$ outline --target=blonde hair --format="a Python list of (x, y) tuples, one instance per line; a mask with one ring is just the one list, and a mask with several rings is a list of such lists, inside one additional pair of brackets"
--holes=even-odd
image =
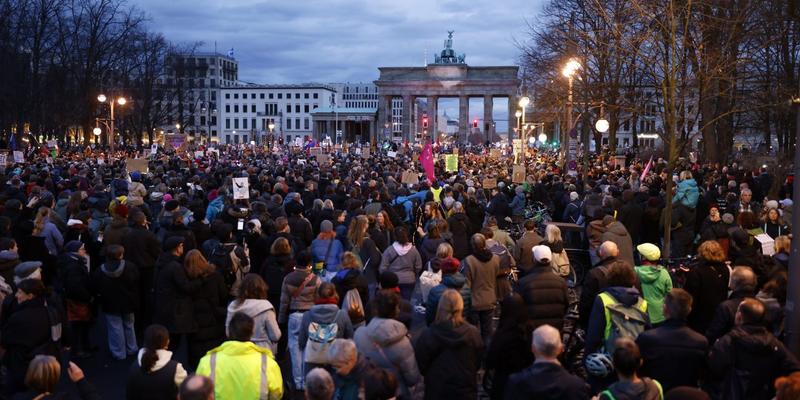
[(547, 224), (545, 231), (545, 238), (548, 243), (553, 244), (558, 242), (563, 241), (561, 234), (560, 228), (553, 224)]
[(444, 242), (440, 244), (439, 244), (436, 251), (436, 257), (441, 259), (448, 258), (453, 256), (453, 249), (451, 245), (448, 243)]
[(35, 236), (39, 234), (43, 231), (45, 226), (48, 221), (48, 218), (50, 214), (50, 209), (47, 207), (40, 207), (37, 212), (34, 222), (34, 226), (32, 234)]
[(463, 314), (464, 306), (463, 300), (459, 292), (453, 289), (446, 289), (443, 293), (440, 299), (437, 310), (435, 321), (436, 323), (443, 322), (451, 322), (453, 326), (461, 326), (464, 322)]
[(791, 241), (789, 237), (785, 235), (782, 235), (775, 238), (774, 247), (775, 252), (778, 253), (784, 252), (789, 253), (790, 251)]
[(369, 220), (367, 216), (363, 215), (357, 215), (351, 222), (347, 233), (347, 237), (351, 244), (355, 247), (360, 248), (362, 245), (364, 240), (368, 237), (367, 232), (366, 234), (369, 224)]
[(184, 267), (189, 278), (195, 278), (210, 275), (216, 268), (208, 262), (199, 250), (193, 249), (186, 254), (184, 262)]
[(715, 240), (709, 240), (702, 243), (698, 248), (697, 254), (699, 258), (704, 260), (713, 262), (722, 263), (726, 261), (727, 259), (725, 252), (721, 245)]
[(685, 170), (680, 173), (679, 178), (681, 180), (685, 180), (694, 178), (693, 177), (691, 171), (687, 170)]
[(361, 269), (361, 263), (358, 257), (352, 252), (347, 251), (343, 253), (341, 257), (341, 268), (348, 269)]
[(61, 367), (59, 362), (55, 357), (47, 355), (37, 355), (30, 363), (27, 370), (24, 381), (26, 386), (32, 389), (38, 393), (44, 393), (53, 392), (60, 378), (61, 372)]

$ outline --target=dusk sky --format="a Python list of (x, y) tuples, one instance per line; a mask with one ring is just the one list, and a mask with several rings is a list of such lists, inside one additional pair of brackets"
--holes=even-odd
[(434, 52), (440, 52), (448, 30), (454, 30), (454, 48), (459, 54), (466, 53), (466, 63), (477, 66), (500, 65), (516, 65), (519, 54), (514, 42), (526, 38), (526, 20), (534, 21), (543, 0), (395, 1), (376, 0), (368, 1), (322, 0), (282, 1), (244, 0), (135, 0), (136, 4), (149, 15), (153, 29), (162, 32), (173, 42), (204, 42), (201, 51), (213, 51), (216, 40), (218, 53), (227, 53), (232, 46), (239, 64), (239, 80), (257, 83), (359, 82), (377, 80), (379, 66), (421, 66), (426, 58), (432, 62)]

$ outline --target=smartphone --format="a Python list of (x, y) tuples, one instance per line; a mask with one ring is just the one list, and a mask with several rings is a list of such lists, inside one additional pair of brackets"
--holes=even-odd
[(237, 228), (237, 230), (242, 231), (244, 228), (244, 219), (238, 219)]

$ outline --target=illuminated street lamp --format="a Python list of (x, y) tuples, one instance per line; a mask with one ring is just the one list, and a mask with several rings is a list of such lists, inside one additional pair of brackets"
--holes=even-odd
[(540, 133), (538, 137), (539, 142), (544, 143), (547, 141), (547, 135), (544, 133)]
[(97, 136), (99, 136), (103, 133), (102, 132), (101, 128), (97, 127), (96, 126), (93, 130), (93, 134)]
[(568, 80), (568, 94), (567, 125), (567, 133), (564, 138), (564, 142), (566, 145), (566, 161), (569, 162), (569, 156), (570, 158), (569, 149), (570, 133), (573, 127), (572, 111), (573, 105), (573, 77), (577, 70), (581, 68), (581, 64), (574, 58), (569, 60), (563, 68), (562, 73)]
[[(116, 99), (109, 102), (110, 110), (110, 125), (109, 140), (110, 148), (113, 153), (114, 149), (114, 144), (115, 140), (114, 136), (115, 128), (114, 130), (115, 119), (114, 115), (115, 111), (115, 104), (123, 106), (127, 103), (127, 99), (124, 97), (120, 97)], [(104, 103), (108, 100), (107, 96), (101, 93), (97, 96), (97, 100), (102, 103)], [(99, 135), (96, 130), (100, 128), (96, 128), (92, 131), (95, 135)]]
[(596, 130), (601, 133), (605, 133), (608, 131), (609, 127), (609, 123), (606, 119), (602, 118), (598, 120), (597, 119), (595, 126)]

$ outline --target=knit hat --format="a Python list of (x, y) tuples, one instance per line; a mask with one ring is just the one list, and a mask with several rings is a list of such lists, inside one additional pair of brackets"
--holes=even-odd
[[(171, 199), (171, 200), (165, 202), (164, 209), (167, 211), (173, 211), (179, 208), (179, 203), (177, 200)], [(165, 197), (166, 199), (166, 194)]]
[(779, 205), (779, 203), (775, 200), (769, 200), (771, 201), (767, 201), (765, 205), (767, 210), (772, 209), (777, 209)]
[(573, 191), (569, 194), (570, 201), (574, 201), (578, 199), (579, 198), (579, 194), (577, 192)]
[(333, 230), (333, 226), (332, 222), (328, 220), (323, 220), (320, 226), (320, 231), (323, 232), (330, 232)]
[(67, 243), (64, 247), (64, 251), (68, 253), (74, 253), (78, 251), (83, 245), (84, 244), (80, 241), (76, 240), (72, 240)]
[(27, 261), (19, 264), (14, 268), (14, 282), (18, 283), (26, 279), (41, 279), (41, 269), (42, 263), (38, 261)]
[(177, 248), (177, 247), (185, 242), (184, 238), (180, 236), (172, 236), (168, 238), (167, 238), (164, 244), (163, 249), (166, 251), (171, 251)]
[(166, 202), (167, 202), (173, 199), (172, 195), (168, 193), (163, 195), (163, 201)]
[(386, 272), (381, 273), (379, 279), (379, 284), (382, 289), (391, 289), (399, 287), (399, 279), (397, 275), (393, 272), (389, 271), (384, 271)]
[(785, 199), (784, 199), (779, 202), (784, 208), (792, 207), (793, 206), (793, 202), (792, 199), (787, 199), (789, 198)]
[(726, 213), (722, 215), (722, 221), (727, 224), (729, 224), (729, 225), (734, 223), (734, 216), (730, 213)]
[(661, 256), (660, 249), (656, 245), (649, 243), (643, 243), (637, 246), (637, 250), (646, 260), (651, 261), (657, 261)]
[(460, 266), (460, 262), (456, 259), (452, 257), (448, 257), (450, 258), (445, 259), (440, 262), (439, 267), (443, 275), (444, 274), (452, 274), (457, 272)]
[(552, 259), (552, 251), (548, 246), (544, 245), (537, 245), (532, 248), (534, 259), (537, 263), (549, 263)]

